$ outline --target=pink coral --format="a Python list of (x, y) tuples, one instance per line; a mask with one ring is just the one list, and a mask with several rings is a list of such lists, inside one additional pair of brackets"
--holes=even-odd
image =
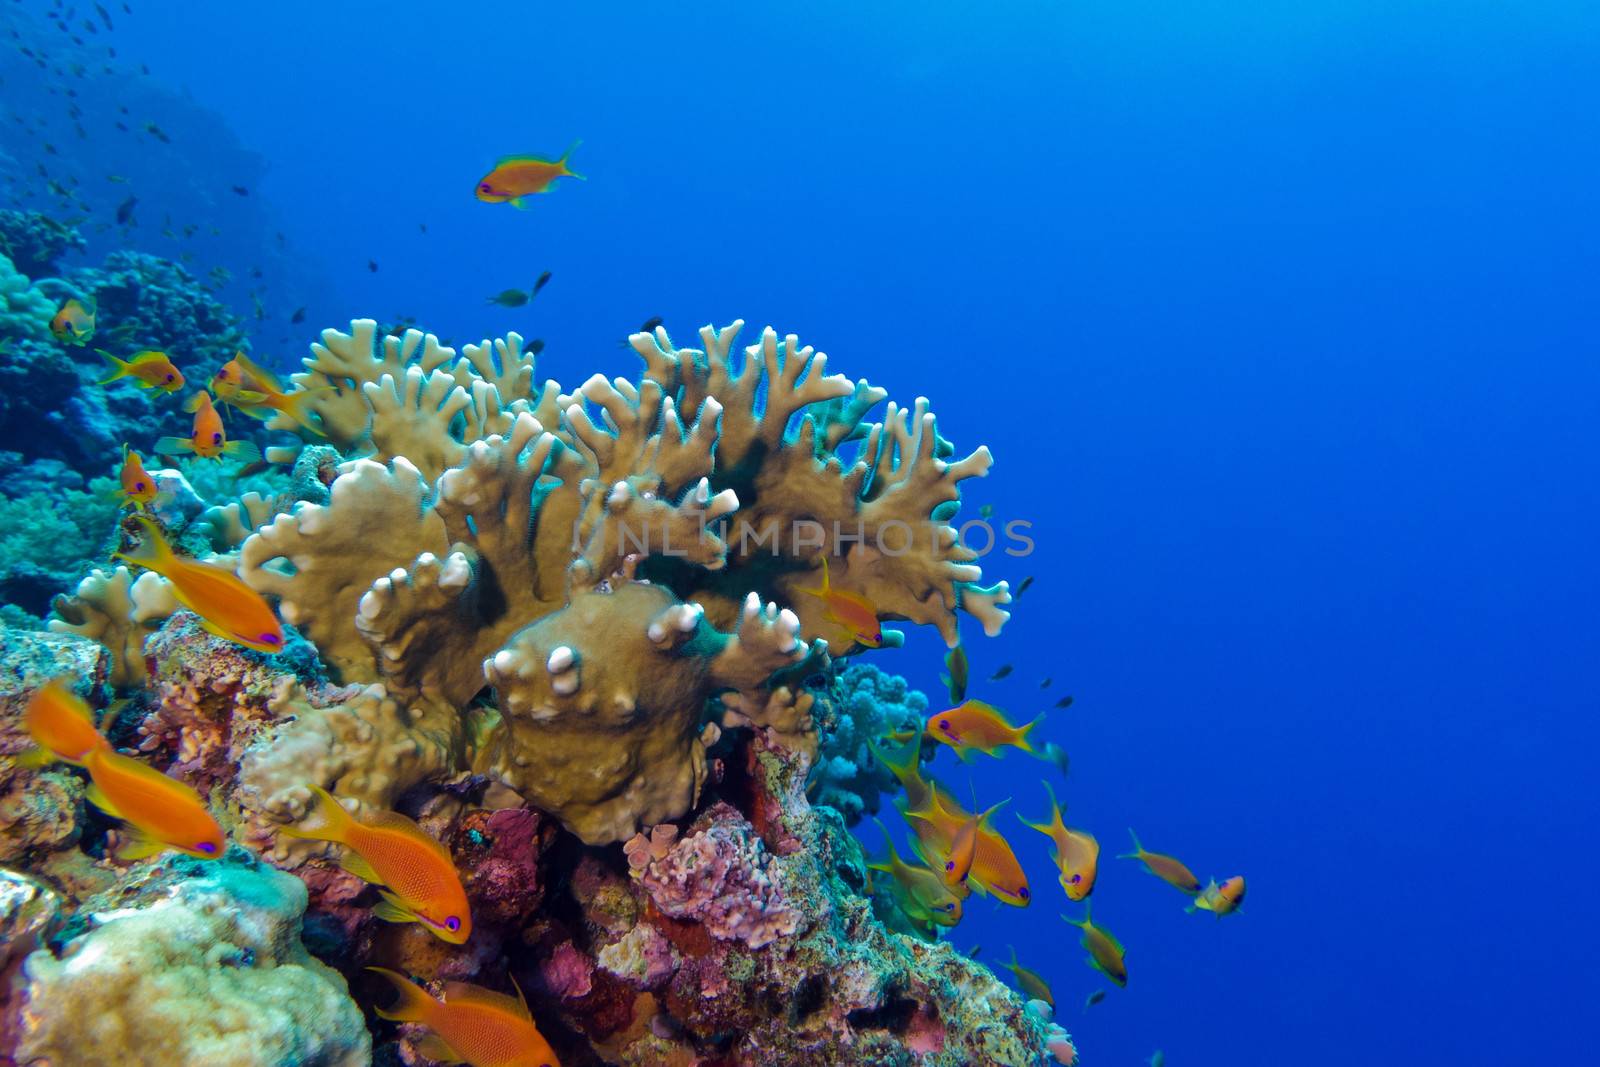
[(677, 842), (662, 859), (654, 859), (637, 875), (662, 913), (672, 918), (698, 921), (717, 939), (742, 941), (751, 948), (760, 948), (781, 937), (792, 935), (799, 925), (800, 912), (789, 904), (777, 879), (774, 860), (748, 821), (732, 806), (720, 801), (702, 817), (705, 828)]

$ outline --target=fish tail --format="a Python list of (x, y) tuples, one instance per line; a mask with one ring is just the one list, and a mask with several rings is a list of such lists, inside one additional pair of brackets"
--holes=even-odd
[(1059, 745), (1053, 742), (1047, 742), (1043, 747), (1037, 750), (1026, 750), (1034, 757), (1053, 764), (1059, 769), (1064, 776), (1069, 775), (1070, 760), (1066, 751)]
[(317, 802), (297, 825), (280, 827), (278, 832), (286, 836), (344, 844), (355, 819), (339, 802), (334, 796), (321, 787), (313, 784), (308, 787)]
[(369, 966), (366, 970), (376, 973), (389, 981), (400, 997), (393, 1006), (387, 1009), (374, 1006), (375, 1013), (383, 1019), (406, 1022), (419, 1021), (426, 1022), (432, 1015), (438, 1002), (421, 988), (401, 974), (383, 967)]
[(1037, 755), (1037, 751), (1031, 744), (1028, 739), (1032, 731), (1044, 721), (1047, 713), (1041, 713), (1040, 715), (1016, 731), (1015, 743), (1017, 747), (1026, 752)]
[(1129, 826), (1128, 831), (1132, 840), (1134, 850), (1132, 853), (1120, 854), (1115, 858), (1122, 859), (1138, 859), (1142, 858), (1143, 848), (1133, 829)]
[(564, 176), (572, 177), (581, 180), (586, 180), (586, 177), (570, 170), (568, 165), (570, 158), (573, 153), (581, 144), (581, 138), (573, 142), (558, 161)]
[(114, 369), (114, 374), (95, 383), (101, 385), (108, 384), (130, 374), (132, 370), (132, 364), (123, 360), (102, 349), (97, 348), (96, 352), (102, 356)]
[(113, 552), (113, 557), (140, 566), (157, 573), (165, 574), (176, 558), (165, 538), (161, 528), (154, 520), (141, 513), (136, 513), (131, 517), (143, 529), (144, 538), (139, 545), (126, 551)]
[(313, 396), (329, 387), (320, 387), (316, 389), (285, 394), (281, 394), (271, 406), (285, 415), (303, 428), (320, 437), (327, 436), (313, 420), (308, 406)]

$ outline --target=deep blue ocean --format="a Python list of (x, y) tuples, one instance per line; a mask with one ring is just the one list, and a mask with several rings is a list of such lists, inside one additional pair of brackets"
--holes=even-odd
[[(1600, 989), (1595, 757), (1600, 732), (1600, 9), (1584, 3), (1384, 2), (461, 5), (362, 2), (207, 5), (134, 1), (115, 29), (118, 69), (148, 63), (150, 75), (108, 84), (189, 148), (180, 185), (216, 193), (162, 203), (162, 158), (138, 132), (74, 142), (72, 167), (139, 176), (147, 211), (238, 217), (197, 266), (265, 264), (268, 309), (255, 348), (289, 368), (323, 326), (407, 316), (457, 343), (514, 329), (548, 343), (539, 369), (570, 389), (595, 372), (633, 375), (638, 361), (617, 342), (653, 315), (683, 344), (706, 322), (774, 325), (829, 353), (831, 371), (868, 378), (899, 400), (926, 395), (960, 453), (988, 443), (998, 462), (967, 499), (1031, 525), (1032, 555), (984, 559), (986, 577), (1036, 578), (999, 639), (965, 621), (973, 691), (1024, 720), (1051, 709), (1039, 733), (1070, 751), (1069, 822), (1095, 832), (1104, 850), (1093, 916), (1126, 944), (1130, 983), (1083, 1011), (1101, 976), (1085, 967), (1043, 839), (1015, 821), (1046, 812), (1040, 764), (1017, 753), (969, 765), (979, 801), (1014, 798), (1000, 818), (1037, 890), (1028, 910), (975, 901), (952, 939), (994, 962), (1011, 946), (1048, 980), (1087, 1065), (1135, 1067), (1161, 1048), (1169, 1065), (1567, 1065), (1595, 1062), (1592, 1014)], [(1250, 895), (1238, 916), (1185, 915), (1184, 897), (1122, 860), (1128, 826), (1205, 877), (1246, 874)], [(472, 183), (501, 155), (561, 153), (578, 139), (571, 180), (523, 211), (476, 202)], [(929, 631), (871, 658), (939, 699), (942, 643)], [(530, 306), (503, 309), (484, 298), (550, 270), (551, 282)], [(933, 766), (965, 797), (969, 770), (942, 752)], [(6, 113), (43, 112), (60, 101), (23, 98), (6, 82)], [(0, 18), (40, 19), (47, 4), (2, 0)], [(5, 154), (32, 159), (7, 125)]]

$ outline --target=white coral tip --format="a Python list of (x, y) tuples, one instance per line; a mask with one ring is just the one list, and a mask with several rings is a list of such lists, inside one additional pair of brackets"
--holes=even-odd
[(753, 591), (748, 594), (743, 607), (743, 613), (745, 617), (752, 618), (759, 614), (762, 606), (760, 598), (756, 592)]
[(514, 672), (517, 664), (517, 655), (510, 649), (501, 649), (492, 656), (492, 665), (495, 672), (503, 676), (509, 676)]
[(549, 673), (554, 674), (559, 674), (568, 670), (575, 661), (575, 654), (571, 648), (563, 645), (558, 647), (553, 650), (547, 660), (546, 666)]
[(464, 588), (470, 580), (471, 568), (465, 556), (458, 552), (451, 555), (440, 572), (439, 585), (443, 588), (451, 589)]
[(374, 588), (363, 595), (358, 603), (358, 611), (361, 617), (369, 621), (377, 617), (383, 609), (383, 603)]

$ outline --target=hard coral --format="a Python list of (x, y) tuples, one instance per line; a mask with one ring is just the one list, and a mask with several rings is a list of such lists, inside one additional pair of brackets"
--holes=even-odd
[[(460, 752), (473, 770), (495, 776), (593, 844), (616, 840), (690, 810), (706, 777), (706, 748), (717, 740), (712, 719), (769, 729), (803, 749), (815, 746), (803, 676), (826, 664), (826, 640), (803, 640), (802, 631), (844, 640), (816, 598), (800, 592), (830, 559), (834, 586), (871, 598), (882, 616), (932, 623), (953, 641), (957, 608), (975, 613), (991, 633), (1004, 622), (1005, 584), (986, 589), (950, 524), (960, 480), (987, 471), (986, 449), (953, 463), (923, 400), (908, 410), (891, 405), (883, 424), (862, 422), (882, 392), (826, 373), (826, 357), (768, 330), (738, 368), (730, 354), (738, 326), (702, 330), (706, 350), (674, 348), (663, 331), (631, 338), (647, 367), (639, 383), (594, 377), (569, 396), (552, 383), (533, 389), (533, 360), (517, 335), (455, 351), (416, 331), (380, 338), (374, 321), (361, 320), (347, 334), (328, 330), (294, 382), (315, 393), (309, 400), (329, 441), (362, 457), (343, 466), (326, 505), (304, 504), (262, 526), (241, 545), (241, 574), (311, 639), (344, 682), (381, 685), (385, 698), (418, 707), (464, 710), (486, 686), (494, 688), (500, 725), (490, 733), (468, 730)], [(791, 534), (801, 521), (852, 525), (867, 539), (848, 548)], [(745, 511), (775, 544), (767, 554), (746, 544)]]

